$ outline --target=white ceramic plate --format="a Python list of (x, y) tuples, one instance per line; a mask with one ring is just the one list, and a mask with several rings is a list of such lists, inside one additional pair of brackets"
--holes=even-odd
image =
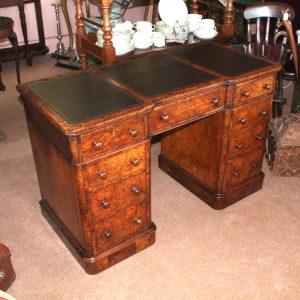
[(213, 32), (209, 34), (205, 33), (203, 33), (203, 31), (198, 29), (194, 31), (193, 34), (197, 37), (202, 40), (211, 40), (215, 38), (216, 36), (217, 38), (218, 33), (217, 31), (213, 31)]
[(162, 21), (169, 26), (173, 27), (178, 24), (182, 26), (186, 23), (188, 15), (188, 12), (187, 7), (184, 1), (182, 0), (160, 0), (158, 7), (158, 11)]

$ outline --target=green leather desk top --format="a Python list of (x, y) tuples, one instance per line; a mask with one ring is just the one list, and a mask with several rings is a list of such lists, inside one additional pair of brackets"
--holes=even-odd
[(202, 43), (198, 44), (176, 50), (170, 51), (170, 54), (189, 61), (194, 64), (202, 66), (211, 70), (217, 73), (227, 77), (233, 77), (250, 72), (273, 65), (273, 63), (265, 60), (259, 59), (253, 56), (231, 49), (231, 48), (212, 43)]
[(84, 72), (80, 72), (72, 75), (63, 76), (49, 80), (33, 82), (25, 85), (38, 96), (41, 100), (45, 102), (67, 121), (70, 123), (79, 123), (84, 121), (116, 112), (124, 109), (143, 104), (141, 100), (128, 94), (115, 86), (102, 80), (92, 73)]
[(183, 63), (178, 60), (163, 54), (160, 54), (147, 57), (134, 59), (124, 63), (107, 66), (102, 66), (97, 69), (119, 82), (126, 85), (143, 95), (143, 96), (151, 98), (175, 91), (180, 89), (207, 82), (208, 82), (219, 77), (198, 69), (187, 64)]

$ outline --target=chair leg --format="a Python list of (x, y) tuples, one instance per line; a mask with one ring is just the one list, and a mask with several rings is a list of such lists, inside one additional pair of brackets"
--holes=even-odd
[(2, 63), (0, 60), (0, 91), (4, 91), (5, 90), (5, 86), (2, 82), (1, 74), (2, 70)]
[(16, 63), (16, 67), (17, 79), (18, 84), (20, 84), (20, 76), (19, 61), (18, 44), (17, 36), (16, 35), (14, 31), (8, 38), (12, 44), (14, 49)]

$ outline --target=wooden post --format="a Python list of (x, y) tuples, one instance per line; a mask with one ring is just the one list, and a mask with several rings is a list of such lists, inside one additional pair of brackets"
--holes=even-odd
[(104, 39), (103, 48), (103, 64), (111, 63), (115, 61), (116, 61), (116, 57), (115, 50), (112, 43), (112, 28), (110, 22), (110, 9), (112, 4), (112, 0), (98, 0), (100, 1), (100, 5), (103, 22), (102, 28), (103, 34), (103, 41)]
[(198, 1), (196, 0), (191, 0), (191, 13), (197, 14), (200, 12), (198, 11), (199, 9)]
[(234, 36), (234, 25), (233, 21), (234, 17), (233, 16), (234, 12), (233, 5), (233, 0), (227, 0), (226, 8), (225, 9), (224, 22), (222, 26), (221, 32), (222, 36), (226, 38), (230, 38)]

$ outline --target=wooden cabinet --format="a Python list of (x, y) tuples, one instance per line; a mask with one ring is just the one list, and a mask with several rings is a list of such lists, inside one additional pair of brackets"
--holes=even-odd
[[(150, 138), (157, 133), (166, 132), (162, 140), (159, 164), (162, 169), (215, 209), (222, 209), (256, 191), (262, 187), (264, 175), (261, 171), (262, 159), (275, 75), (280, 66), (215, 44), (204, 44), (185, 47), (163, 54), (152, 55), (119, 64), (107, 66), (96, 66), (90, 70), (25, 84), (18, 87), (23, 98), (42, 199), (40, 203), (44, 215), (87, 272), (93, 275), (155, 243), (155, 226), (151, 221)], [(240, 93), (247, 88), (252, 92), (243, 100)], [(264, 84), (271, 84), (267, 89)]]

